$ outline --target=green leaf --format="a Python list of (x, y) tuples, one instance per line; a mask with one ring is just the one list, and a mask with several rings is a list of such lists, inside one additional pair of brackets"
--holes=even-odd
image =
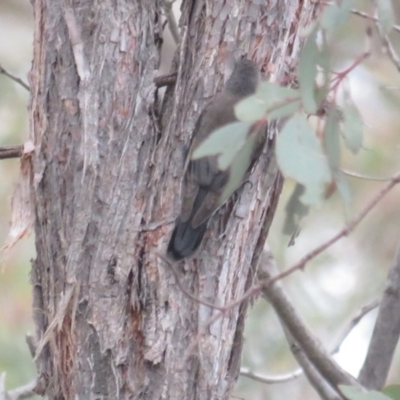
[(266, 116), (269, 120), (285, 117), (294, 114), (298, 109), (300, 105), (299, 96), (300, 98), (299, 91), (289, 88), (283, 87), (273, 83), (266, 82), (262, 82), (259, 86), (255, 94), (239, 102), (235, 107), (235, 115), (240, 121), (253, 123)]
[(300, 100), (292, 100), (288, 102), (287, 103), (287, 104), (281, 106), (275, 109), (268, 112), (268, 120), (271, 121), (273, 120), (291, 116), (296, 113), (299, 109), (301, 104)]
[(388, 396), (393, 400), (400, 400), (400, 385), (390, 385), (386, 387), (381, 391), (386, 395)]
[(313, 31), (307, 39), (301, 52), (299, 62), (299, 80), (300, 92), (304, 108), (308, 113), (315, 114), (318, 108), (315, 96), (316, 79), (317, 71), (317, 66), (320, 53), (316, 41), (317, 31)]
[(340, 6), (336, 4), (332, 4), (326, 7), (321, 17), (320, 23), (322, 28), (328, 32), (336, 31), (341, 28), (343, 24), (347, 21), (350, 15), (351, 10), (354, 5), (354, 0), (342, 0)]
[(339, 384), (339, 388), (344, 395), (350, 400), (391, 400), (390, 398), (379, 392), (373, 391), (368, 392), (364, 392), (360, 389), (352, 386), (340, 385)]
[(305, 191), (300, 200), (306, 205), (312, 205), (320, 202), (324, 196), (325, 187), (331, 183), (332, 179), (332, 175), (325, 155), (321, 144), (307, 120), (305, 116), (301, 114), (295, 114), (292, 118), (288, 120), (280, 133), (277, 137), (276, 148), (276, 152), (278, 164), (283, 174), (294, 179), (305, 187)]
[(304, 193), (305, 189), (303, 185), (297, 183), (285, 207), (285, 220), (283, 228), (283, 234), (292, 236), (292, 243), (294, 243), (294, 240), (297, 235), (295, 234), (299, 231), (301, 220), (309, 213), (309, 206), (304, 205), (300, 200), (300, 196)]
[(351, 200), (352, 200), (352, 196), (349, 184), (344, 174), (340, 171), (336, 171), (334, 175), (334, 179), (339, 193), (344, 203), (345, 208), (346, 212), (348, 212)]
[(347, 102), (344, 108), (343, 117), (343, 135), (346, 147), (350, 149), (353, 153), (357, 153), (362, 147), (363, 137), (363, 122), (362, 117), (360, 113), (357, 108), (352, 101), (348, 97)]
[(325, 133), (324, 138), (326, 151), (330, 165), (332, 169), (337, 170), (339, 166), (341, 152), (340, 152), (339, 129), (339, 115), (338, 111), (336, 107), (332, 105), (329, 110), (325, 127)]
[(218, 160), (218, 165), (221, 170), (225, 170), (230, 166), (237, 155), (245, 145), (250, 130), (251, 124), (243, 122), (236, 122), (224, 126), (214, 131), (196, 148), (191, 157), (193, 160), (208, 156), (214, 156), (219, 155)]
[(392, 5), (391, 0), (377, 0), (377, 5), (378, 23), (383, 34), (388, 35), (392, 30), (395, 23), (395, 14)]

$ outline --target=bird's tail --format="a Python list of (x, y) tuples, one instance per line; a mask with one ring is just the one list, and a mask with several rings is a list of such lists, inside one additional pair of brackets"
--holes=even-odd
[(201, 243), (206, 230), (208, 221), (206, 221), (202, 224), (196, 228), (191, 227), (191, 219), (185, 222), (183, 222), (178, 218), (169, 243), (168, 246), (167, 253), (170, 258), (176, 261), (181, 260), (190, 256), (195, 252)]

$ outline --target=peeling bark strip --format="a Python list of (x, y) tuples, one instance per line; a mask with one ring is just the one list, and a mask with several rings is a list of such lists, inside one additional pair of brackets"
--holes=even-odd
[[(167, 89), (162, 116), (158, 121), (154, 79), (159, 74), (162, 1), (128, 1), (102, 2), (62, 0), (36, 0), (34, 5), (35, 19), (34, 60), (32, 74), (31, 133), (35, 147), (33, 187), (37, 257), (32, 267), (36, 332), (43, 349), (37, 356), (38, 371), (48, 399), (227, 399), (238, 375), (246, 304), (234, 309), (213, 323), (194, 347), (192, 342), (203, 325), (217, 312), (186, 297), (175, 283), (173, 274), (155, 254), (156, 250), (164, 252), (179, 205), (177, 201), (182, 171), (182, 150), (201, 110), (228, 76), (234, 59), (245, 53), (276, 79), (292, 80), (300, 47), (300, 32), (312, 19), (315, 5), (302, 1), (183, 1), (180, 26), (183, 36), (176, 57), (178, 71), (176, 85)], [(190, 292), (207, 301), (222, 305), (240, 297), (252, 283), (255, 265), (269, 229), (282, 183), (274, 165), (272, 130), (266, 148), (251, 177), (235, 201), (230, 201), (213, 219), (202, 250), (196, 259), (178, 266), (182, 282)]]

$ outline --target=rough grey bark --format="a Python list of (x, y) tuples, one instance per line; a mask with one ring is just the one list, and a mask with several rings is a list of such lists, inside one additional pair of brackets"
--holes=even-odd
[[(293, 79), (302, 38), (300, 30), (313, 19), (315, 3), (298, 0), (274, 1), (243, 0), (206, 2), (202, 0), (183, 2), (181, 24), (182, 40), (175, 59), (178, 70), (176, 86), (168, 91), (161, 116), (155, 98), (156, 88), (153, 81), (159, 67), (161, 38), (161, 1), (138, 1), (118, 0), (111, 2), (36, 0), (34, 4), (35, 20), (34, 60), (31, 76), (31, 126), (35, 147), (32, 190), (36, 213), (35, 229), (37, 257), (32, 266), (32, 281), (34, 289), (34, 315), (39, 343), (37, 365), (43, 390), (50, 399), (227, 399), (239, 372), (246, 303), (234, 308), (208, 327), (198, 341), (197, 335), (207, 321), (218, 312), (188, 298), (177, 286), (172, 271), (155, 252), (164, 253), (178, 208), (179, 188), (182, 172), (182, 151), (200, 111), (226, 78), (235, 57), (245, 53), (260, 65), (268, 78), (279, 79), (289, 84)], [(264, 153), (254, 169), (249, 184), (213, 218), (201, 252), (192, 260), (176, 266), (184, 286), (200, 298), (221, 306), (241, 297), (254, 279), (254, 270), (274, 213), (281, 186), (273, 155), (273, 130), (272, 126)]]

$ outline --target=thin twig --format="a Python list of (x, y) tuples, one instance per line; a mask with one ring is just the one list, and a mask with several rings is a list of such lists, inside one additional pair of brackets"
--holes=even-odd
[(367, 314), (379, 306), (380, 300), (377, 299), (368, 304), (361, 308), (353, 318), (349, 321), (348, 325), (344, 328), (337, 341), (337, 343), (331, 353), (333, 355), (339, 352), (342, 344), (351, 332), (358, 324), (363, 318)]
[[(359, 16), (363, 18), (371, 20), (375, 22), (378, 22), (378, 18), (375, 17), (368, 14), (368, 13), (354, 9), (350, 11), (355, 15)], [(393, 30), (399, 32), (400, 34), (400, 26), (398, 25), (393, 25)]]
[(310, 252), (291, 267), (285, 270), (269, 280), (264, 282), (263, 285), (265, 288), (298, 270), (304, 269), (305, 265), (310, 261), (328, 248), (341, 238), (350, 234), (372, 209), (375, 205), (379, 203), (386, 194), (395, 186), (400, 182), (400, 173), (397, 173), (392, 177), (388, 183), (364, 208), (358, 215), (333, 237)]
[(291, 372), (283, 374), (269, 376), (258, 373), (253, 372), (250, 368), (244, 367), (240, 369), (240, 375), (262, 383), (269, 384), (275, 384), (284, 383), (295, 379), (303, 375), (303, 369), (299, 368)]
[(0, 65), (0, 74), (2, 74), (13, 80), (13, 81), (17, 83), (27, 90), (28, 92), (30, 91), (30, 87), (24, 82), (19, 78), (18, 78), (11, 74)]
[(383, 45), (387, 52), (388, 56), (399, 72), (400, 72), (400, 59), (393, 45), (390, 40), (388, 35), (383, 32), (381, 25), (380, 25), (378, 20), (376, 20), (375, 23), (376, 28)]
[(361, 174), (358, 173), (353, 171), (342, 169), (342, 172), (346, 175), (355, 178), (357, 178), (365, 180), (373, 181), (386, 182), (391, 180), (391, 178), (381, 178), (373, 177)]
[[(389, 57), (393, 63), (396, 67), (399, 72), (400, 70), (400, 59), (397, 53), (388, 36), (383, 33), (379, 23), (379, 19), (364, 12), (356, 10), (351, 10), (352, 13), (367, 19), (374, 21), (376, 27), (382, 43), (387, 51)], [(393, 25), (392, 28), (395, 31), (400, 32), (400, 26), (396, 25)]]

